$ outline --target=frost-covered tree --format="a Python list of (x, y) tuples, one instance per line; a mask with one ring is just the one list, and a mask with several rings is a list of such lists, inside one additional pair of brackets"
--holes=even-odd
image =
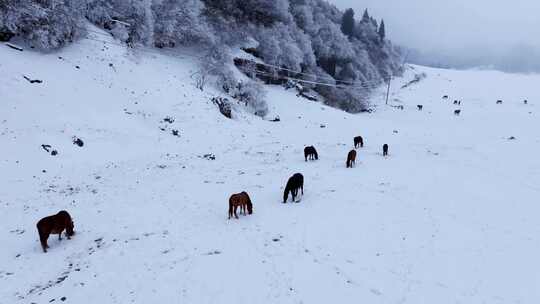
[(210, 30), (207, 26), (204, 19), (201, 18), (201, 13), (204, 5), (198, 0), (155, 0), (151, 7), (154, 15), (154, 44), (158, 47), (173, 47), (177, 45), (185, 45), (191, 43), (197, 43), (212, 40)]
[(39, 1), (25, 0), (2, 0), (0, 3), (0, 33), (4, 33), (9, 36), (19, 36), (27, 40), (39, 49), (47, 50), (59, 48), (79, 37), (84, 31), (81, 12), (83, 12), (82, 1), (63, 1), (43, 0)]

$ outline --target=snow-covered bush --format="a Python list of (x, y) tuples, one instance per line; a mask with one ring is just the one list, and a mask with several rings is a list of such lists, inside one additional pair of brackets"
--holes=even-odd
[(36, 47), (43, 50), (55, 49), (61, 47), (77, 38), (84, 30), (81, 13), (83, 10), (81, 1), (43, 1), (21, 0), (2, 0), (0, 3), (0, 32), (22, 37), (30, 42)]
[(198, 0), (154, 0), (152, 7), (155, 22), (154, 27), (154, 45), (158, 47), (173, 47), (177, 45), (186, 45), (192, 43), (211, 42), (213, 39), (211, 32), (204, 19), (200, 17), (201, 11), (204, 5)]
[(264, 88), (261, 84), (253, 81), (248, 81), (246, 82), (239, 82), (230, 94), (234, 98), (245, 105), (251, 108), (255, 115), (263, 117), (268, 113), (268, 106), (265, 100), (266, 92)]

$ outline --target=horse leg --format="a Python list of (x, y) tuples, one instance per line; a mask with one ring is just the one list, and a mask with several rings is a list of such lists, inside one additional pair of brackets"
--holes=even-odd
[(42, 235), (40, 233), (40, 240), (42, 248), (45, 253), (47, 252), (48, 245), (47, 242), (48, 236)]
[(236, 204), (234, 207), (234, 215), (236, 219), (238, 219), (237, 210), (238, 206)]
[(59, 241), (63, 240), (62, 239), (61, 237), (62, 233), (63, 230), (62, 229), (59, 233)]

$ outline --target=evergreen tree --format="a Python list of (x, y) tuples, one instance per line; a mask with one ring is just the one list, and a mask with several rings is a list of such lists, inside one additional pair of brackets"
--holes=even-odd
[(371, 18), (370, 17), (367, 9), (365, 9), (363, 15), (361, 22), (364, 23), (365, 23), (369, 22)]
[(383, 40), (384, 42), (385, 36), (386, 38), (385, 25), (384, 20), (381, 20), (380, 26), (378, 32), (379, 36), (382, 42)]
[(351, 38), (354, 32), (355, 22), (354, 15), (354, 11), (352, 8), (348, 8), (343, 15), (342, 19), (341, 30), (344, 34), (350, 38)]

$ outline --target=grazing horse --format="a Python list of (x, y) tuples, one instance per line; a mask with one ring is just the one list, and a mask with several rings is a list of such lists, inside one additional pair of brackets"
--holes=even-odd
[(459, 116), (461, 112), (461, 110), (457, 109), (459, 110), (455, 110), (454, 113), (456, 116)]
[(364, 142), (362, 136), (356, 136), (358, 137), (354, 137), (354, 147), (357, 148), (358, 148), (359, 145), (362, 148), (364, 146)]
[(74, 234), (74, 225), (71, 217), (68, 212), (63, 210), (54, 215), (43, 218), (39, 220), (36, 226), (38, 231), (41, 244), (44, 252), (47, 252), (47, 248), (49, 248), (47, 241), (50, 234), (58, 234), (60, 241), (63, 230), (66, 230), (66, 235), (69, 240)]
[(292, 176), (289, 179), (286, 185), (284, 192), (283, 199), (283, 203), (286, 203), (288, 198), (289, 192), (291, 192), (293, 202), (295, 202), (295, 200), (298, 194), (298, 189), (301, 189), (302, 196), (304, 194), (303, 192), (304, 178), (302, 174), (298, 173), (297, 173)]
[(306, 146), (304, 150), (305, 161), (307, 162), (309, 158), (309, 160), (318, 160), (318, 154), (315, 148), (316, 147), (310, 146)]
[(355, 163), (357, 153), (356, 150), (351, 150), (348, 154), (346, 164), (346, 168), (352, 168)]
[(528, 100), (524, 100), (524, 104), (528, 104)]
[(245, 216), (246, 214), (246, 208), (248, 214), (252, 214), (253, 212), (253, 208), (252, 203), (248, 194), (244, 191), (243, 192), (231, 195), (229, 199), (229, 210), (228, 215), (229, 213), (229, 219), (233, 216), (237, 219), (238, 219), (237, 212), (237, 208), (240, 207), (241, 211)]
[(450, 97), (447, 95), (445, 95), (441, 98), (443, 99), (447, 99)]
[(498, 100), (497, 99), (496, 104), (501, 104), (504, 102), (502, 100)]
[(383, 147), (383, 156), (388, 156), (388, 148), (389, 148), (388, 144), (384, 144)]
[(423, 105), (417, 105), (418, 110), (421, 111), (423, 110)]

